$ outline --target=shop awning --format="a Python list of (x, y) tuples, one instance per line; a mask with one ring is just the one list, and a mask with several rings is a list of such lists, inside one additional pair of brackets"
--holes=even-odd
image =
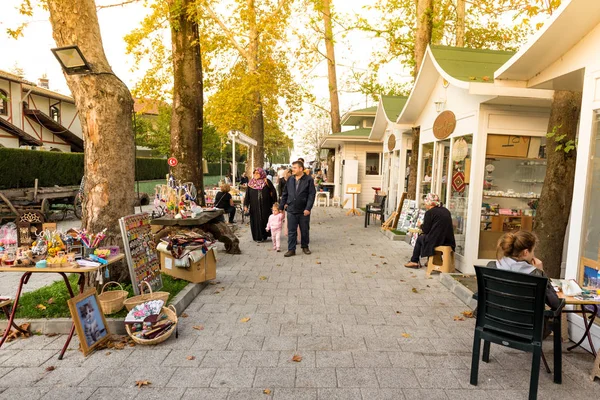
[(24, 131), (8, 121), (0, 117), (0, 129), (5, 131), (20, 138), (20, 141), (28, 145), (42, 146), (43, 142)]
[(74, 151), (82, 152), (84, 147), (83, 139), (78, 136), (67, 128), (57, 122), (41, 111), (36, 109), (24, 109), (25, 116), (40, 124), (57, 136), (64, 140), (69, 144), (70, 144)]

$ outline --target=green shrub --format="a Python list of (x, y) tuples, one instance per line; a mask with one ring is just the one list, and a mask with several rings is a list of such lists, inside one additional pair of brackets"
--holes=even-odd
[[(79, 185), (83, 175), (84, 161), (82, 153), (63, 153), (43, 151), (36, 151), (17, 149), (0, 148), (0, 189), (33, 187), (36, 177), (40, 187)], [(168, 172), (168, 167), (166, 159), (150, 158), (137, 158), (136, 179), (143, 180), (163, 179)]]

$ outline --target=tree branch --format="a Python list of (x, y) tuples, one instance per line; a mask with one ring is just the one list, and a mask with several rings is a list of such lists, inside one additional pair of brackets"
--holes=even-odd
[(116, 7), (123, 6), (134, 3), (137, 3), (141, 1), (142, 0), (127, 0), (119, 3), (104, 5), (97, 6), (96, 9), (99, 10), (103, 9)]
[(209, 15), (220, 27), (223, 31), (226, 36), (234, 46), (246, 60), (250, 60), (250, 55), (248, 51), (236, 40), (233, 33), (216, 14), (208, 5), (203, 5), (201, 6)]

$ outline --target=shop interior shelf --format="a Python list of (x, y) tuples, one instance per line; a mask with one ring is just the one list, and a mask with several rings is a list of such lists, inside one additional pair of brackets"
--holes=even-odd
[(523, 199), (532, 200), (539, 199), (539, 195), (538, 197), (527, 197), (521, 196), (523, 197), (515, 196), (508, 196), (490, 195), (485, 195), (482, 197), (487, 198), (504, 198)]

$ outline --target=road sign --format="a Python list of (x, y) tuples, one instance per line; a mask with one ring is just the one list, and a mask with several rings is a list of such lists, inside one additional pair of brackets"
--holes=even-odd
[(168, 159), (168, 165), (172, 167), (174, 167), (178, 165), (178, 160), (176, 158), (172, 157)]

